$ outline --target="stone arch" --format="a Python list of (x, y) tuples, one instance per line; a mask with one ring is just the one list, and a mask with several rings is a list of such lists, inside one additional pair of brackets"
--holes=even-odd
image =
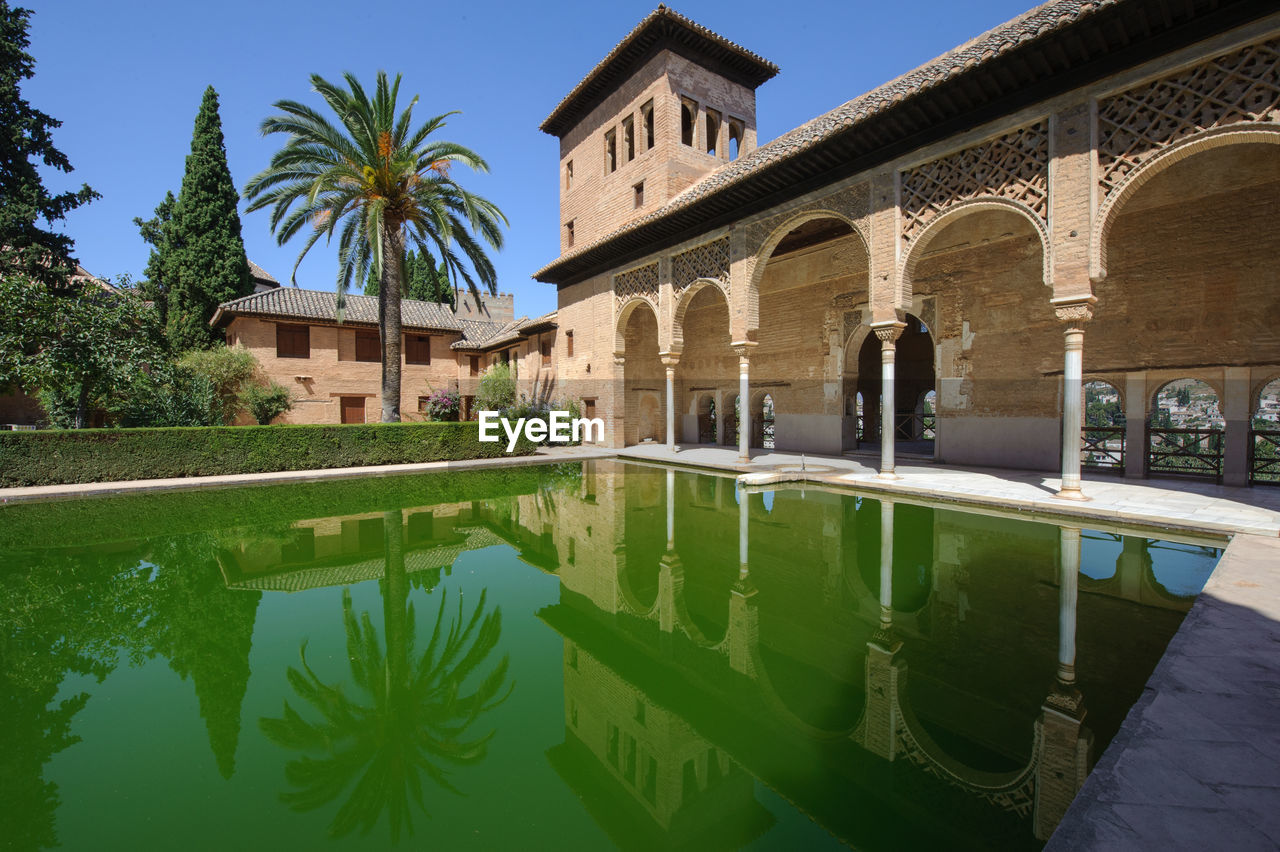
[(1093, 374), (1085, 373), (1083, 377), (1082, 390), (1086, 389), (1091, 385), (1096, 385), (1100, 384), (1108, 386), (1112, 390), (1116, 392), (1122, 412), (1127, 410), (1126, 405), (1126, 396), (1124, 386), (1124, 382), (1118, 380), (1114, 377), (1110, 377)]
[(1236, 144), (1280, 144), (1280, 128), (1273, 125), (1254, 125), (1246, 127), (1231, 126), (1227, 128), (1204, 130), (1161, 150), (1127, 176), (1117, 189), (1099, 206), (1090, 242), (1090, 276), (1095, 283), (1105, 279), (1107, 273), (1108, 245), (1111, 231), (1124, 206), (1143, 185), (1176, 163), (1198, 153)]
[(683, 350), (683, 333), (685, 317), (690, 304), (699, 292), (708, 287), (714, 287), (719, 291), (724, 300), (727, 310), (729, 306), (729, 295), (722, 282), (714, 279), (704, 278), (697, 278), (677, 296), (672, 322), (671, 335), (671, 351), (679, 352)]
[(631, 298), (622, 305), (618, 312), (615, 324), (615, 340), (614, 353), (625, 353), (625, 342), (627, 326), (634, 311), (641, 306), (649, 308), (653, 313), (655, 322), (661, 332), (660, 314), (657, 307), (649, 299), (637, 296)]
[(923, 249), (951, 223), (968, 215), (988, 211), (1011, 212), (1023, 217), (1031, 226), (1041, 244), (1042, 280), (1047, 287), (1052, 287), (1051, 271), (1052, 267), (1052, 257), (1051, 244), (1045, 224), (1033, 210), (1020, 202), (993, 196), (982, 196), (952, 204), (928, 222), (915, 240), (907, 247), (900, 265), (898, 289), (893, 307), (900, 312), (910, 310), (912, 305), (913, 283), (915, 271), (923, 255)]
[(819, 207), (805, 210), (789, 217), (773, 229), (754, 253), (750, 275), (742, 294), (745, 299), (746, 331), (748, 338), (753, 337), (759, 326), (759, 289), (769, 260), (783, 239), (794, 230), (808, 222), (824, 219), (833, 219), (843, 222), (858, 239), (869, 260), (870, 256), (870, 237), (862, 223), (832, 209)]
[[(1268, 374), (1252, 389), (1249, 400), (1249, 418), (1256, 417), (1261, 408), (1262, 396), (1270, 386), (1276, 385), (1276, 390), (1280, 393), (1280, 372)], [(1280, 424), (1276, 427), (1280, 429)]]

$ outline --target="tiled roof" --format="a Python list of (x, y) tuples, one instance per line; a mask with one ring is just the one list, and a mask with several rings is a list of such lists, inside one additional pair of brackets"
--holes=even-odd
[[(319, 321), (336, 321), (338, 317), (337, 294), (333, 292), (309, 290), (290, 287), (280, 287), (226, 302), (220, 305), (210, 324), (217, 325), (234, 316), (268, 316)], [(494, 323), (459, 320), (448, 306), (440, 303), (406, 299), (402, 301), (402, 323), (405, 328), (441, 331), (465, 332), (464, 325), (495, 327)], [(377, 325), (377, 297), (360, 294), (349, 294), (345, 297), (344, 322), (354, 324)]]
[(279, 286), (279, 281), (251, 260), (248, 260), (248, 264), (250, 276), (256, 280), (266, 283), (272, 284)]
[(614, 47), (562, 100), (540, 126), (541, 131), (560, 136), (570, 129), (575, 119), (599, 98), (616, 87), (633, 69), (635, 63), (647, 57), (647, 50), (663, 37), (677, 37), (683, 43), (719, 61), (728, 73), (735, 73), (754, 88), (777, 74), (780, 69), (775, 64), (663, 5), (659, 5)]
[[(447, 304), (406, 299), (402, 303), (402, 327), (407, 330), (447, 331), (460, 334), (462, 338), (452, 344), (452, 348), (478, 351), (518, 341), (524, 337), (525, 331), (553, 324), (555, 311), (532, 320), (524, 317), (505, 323), (459, 318)], [(290, 287), (277, 287), (222, 303), (209, 323), (216, 327), (224, 326), (237, 316), (256, 316), (307, 321), (336, 322), (338, 318), (337, 294), (333, 292), (309, 290)], [(353, 325), (377, 326), (377, 297), (360, 294), (347, 294), (342, 322)]]
[(836, 135), (847, 132), (892, 106), (927, 91), (956, 76), (969, 73), (1012, 49), (1044, 37), (1104, 8), (1116, 5), (1124, 0), (1051, 0), (991, 30), (931, 61), (806, 123), (733, 162), (719, 168), (657, 210), (630, 223), (591, 243), (587, 243), (563, 255), (534, 274), (534, 279), (543, 280), (564, 262), (582, 256), (620, 237), (689, 207), (710, 196), (751, 179), (766, 169), (791, 158)]

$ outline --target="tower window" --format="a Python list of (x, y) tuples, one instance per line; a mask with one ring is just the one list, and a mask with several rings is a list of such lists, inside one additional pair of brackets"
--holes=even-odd
[(644, 181), (634, 185), (634, 205), (636, 209), (643, 207), (644, 203)]
[(572, 221), (565, 224), (565, 233), (566, 247), (571, 248), (574, 244), (574, 222)]
[(573, 357), (574, 352), (573, 343), (574, 339), (572, 330), (565, 331), (565, 343), (566, 357)]
[(694, 146), (694, 137), (697, 107), (696, 103), (687, 99), (682, 99), (681, 108), (681, 138), (682, 144), (689, 146)]
[(642, 105), (640, 109), (642, 118), (643, 134), (643, 149), (646, 150), (652, 149), (654, 145), (654, 128), (653, 101), (651, 100)]
[(718, 140), (722, 121), (720, 113), (709, 108), (706, 112), (706, 135), (705, 139), (706, 153), (715, 157), (717, 151)]
[(573, 178), (573, 170), (574, 168), (572, 159), (566, 163), (565, 174), (565, 190), (572, 188)]
[(629, 162), (635, 158), (635, 146), (634, 119), (632, 116), (627, 116), (622, 121), (623, 148), (624, 162)]
[(745, 133), (745, 126), (743, 120), (730, 117), (728, 124), (729, 150), (728, 149), (729, 160), (735, 160), (742, 153), (741, 149)]
[(605, 133), (605, 170), (606, 174), (614, 172), (617, 167), (617, 142), (616, 131), (611, 129)]

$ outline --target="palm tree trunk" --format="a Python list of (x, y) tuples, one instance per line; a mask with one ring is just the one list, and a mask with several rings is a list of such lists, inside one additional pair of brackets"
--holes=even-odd
[(404, 238), (401, 226), (388, 223), (384, 230), (383, 245), (383, 259), (379, 295), (379, 321), (382, 349), (381, 395), (382, 399), (382, 422), (401, 422), (401, 370), (402, 334), (401, 303), (404, 251)]

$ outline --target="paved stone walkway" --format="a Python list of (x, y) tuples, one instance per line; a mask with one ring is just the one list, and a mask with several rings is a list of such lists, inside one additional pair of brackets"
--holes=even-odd
[(1093, 770), (1047, 846), (1049, 852), (1072, 850), (1259, 850), (1280, 848), (1280, 539), (1236, 535), (1117, 734)]
[(670, 452), (663, 445), (645, 444), (618, 451), (619, 457), (718, 469), (750, 474), (747, 483), (763, 485), (794, 480), (851, 487), (864, 491), (903, 495), (936, 501), (947, 500), (1061, 517), (1083, 517), (1114, 525), (1130, 524), (1227, 536), (1239, 532), (1275, 537), (1280, 536), (1280, 487), (1235, 488), (1187, 480), (1131, 480), (1104, 474), (1086, 474), (1083, 489), (1089, 500), (1082, 502), (1055, 498), (1061, 480), (1052, 474), (1001, 469), (963, 468), (919, 463), (897, 466), (898, 480), (879, 480), (874, 459), (820, 456), (803, 456), (807, 472), (801, 475), (796, 469), (803, 459), (799, 454), (754, 450), (749, 465), (740, 464), (736, 448), (701, 446)]

